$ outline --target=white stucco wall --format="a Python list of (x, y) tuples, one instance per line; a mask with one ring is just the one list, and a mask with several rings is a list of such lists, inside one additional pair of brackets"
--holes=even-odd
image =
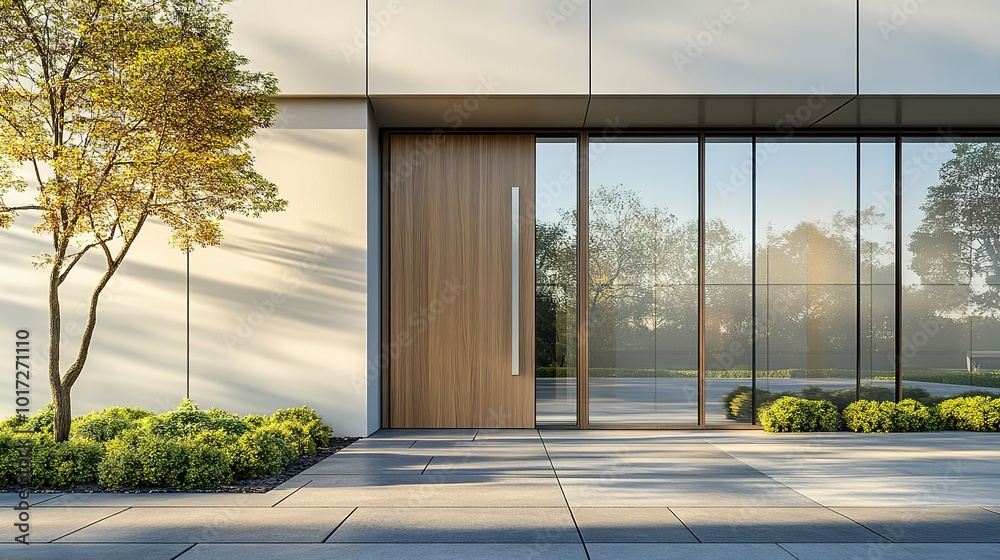
[[(224, 222), (225, 239), (222, 246), (198, 250), (191, 254), (191, 396), (203, 408), (218, 407), (241, 413), (268, 413), (279, 407), (309, 405), (322, 414), (340, 435), (366, 435), (378, 428), (378, 375), (369, 375), (377, 366), (377, 285), (377, 218), (377, 174), (369, 171), (377, 158), (377, 138), (366, 99), (349, 100), (281, 100), (276, 127), (261, 132), (253, 141), (259, 171), (278, 185), (289, 209), (256, 219), (233, 216)], [(166, 245), (166, 227), (153, 223), (141, 235), (124, 266), (101, 300), (98, 329), (87, 367), (73, 391), (75, 414), (115, 405), (134, 405), (161, 411), (173, 408), (186, 394), (186, 256)], [(29, 327), (37, 366), (31, 390), (35, 408), (51, 399), (44, 371), (47, 334), (46, 270), (31, 267), (31, 256), (46, 251), (45, 238), (32, 233), (30, 216), (27, 212), (12, 231), (0, 233), (0, 276), (5, 290), (0, 291), (0, 332), (9, 334), (0, 346), (3, 358), (13, 363), (14, 332)], [(100, 257), (95, 252), (79, 265), (64, 290), (65, 353), (78, 338), (87, 292), (99, 273)], [(14, 413), (13, 391), (0, 402), (0, 416)]]
[(370, 323), (378, 324), (370, 308), (370, 265), (377, 252), (370, 253), (368, 103), (363, 100), (280, 100), (277, 127), (259, 134), (253, 142), (259, 171), (278, 185), (281, 195), (289, 202), (287, 210), (255, 220), (237, 218), (228, 222), (223, 246), (192, 254), (192, 397), (203, 406), (214, 406), (244, 413), (305, 404), (316, 408), (341, 435), (366, 435), (373, 430), (369, 417), (369, 390), (377, 392), (377, 377), (369, 382)]

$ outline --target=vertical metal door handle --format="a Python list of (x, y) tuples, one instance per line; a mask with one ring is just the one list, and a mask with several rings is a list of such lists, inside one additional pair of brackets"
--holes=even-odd
[(511, 270), (512, 306), (511, 323), (512, 345), (511, 355), (512, 359), (512, 375), (516, 376), (520, 374), (519, 353), (519, 303), (520, 299), (519, 266), (519, 224), (520, 220), (519, 187), (515, 186), (512, 189), (511, 205), (512, 221), (512, 249)]

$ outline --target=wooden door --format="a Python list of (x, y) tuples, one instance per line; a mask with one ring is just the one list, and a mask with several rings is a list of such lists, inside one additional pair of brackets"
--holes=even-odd
[[(388, 213), (389, 250), (388, 291), (388, 389), (386, 393), (390, 426), (407, 428), (534, 427), (534, 136), (528, 135), (428, 135), (397, 134), (389, 136)], [(518, 279), (512, 276), (513, 187), (519, 188)], [(518, 281), (519, 340), (517, 350), (512, 346), (513, 284)], [(519, 375), (514, 375), (512, 351), (519, 353)]]

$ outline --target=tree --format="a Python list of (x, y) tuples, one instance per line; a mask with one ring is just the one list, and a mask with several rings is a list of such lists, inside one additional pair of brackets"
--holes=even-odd
[[(1000, 292), (996, 289), (1000, 283), (1000, 218), (997, 213), (1000, 208), (1000, 143), (957, 143), (953, 150), (954, 157), (942, 165), (939, 171), (939, 183), (928, 188), (924, 204), (919, 208), (925, 213), (921, 223), (911, 235), (909, 248), (913, 255), (910, 268), (919, 275), (923, 284), (943, 284), (966, 285), (977, 279), (983, 282), (985, 289), (973, 290), (971, 303), (983, 313), (993, 315), (1000, 306)], [(962, 301), (955, 301), (947, 308), (941, 307), (940, 312), (953, 311), (962, 306)]]
[[(35, 231), (51, 238), (52, 252), (38, 256), (38, 264), (49, 267), (48, 286), (49, 336), (48, 377), (55, 407), (54, 436), (57, 442), (68, 439), (71, 416), (70, 391), (84, 369), (95, 330), (99, 298), (149, 219), (160, 220), (172, 229), (171, 244), (186, 252), (221, 242), (221, 220), (230, 212), (252, 216), (286, 207), (273, 184), (255, 172), (247, 140), (260, 128), (270, 126), (277, 111), (270, 97), (278, 91), (273, 75), (244, 71), (247, 60), (229, 48), (230, 23), (220, 9), (225, 0), (0, 0), (0, 225), (9, 228), (20, 212), (38, 212)], [(72, 364), (61, 368), (61, 287), (80, 260), (92, 251), (103, 257), (103, 272), (89, 296), (87, 319)], [(29, 186), (17, 173), (26, 169), (38, 192), (27, 204), (6, 203)]]

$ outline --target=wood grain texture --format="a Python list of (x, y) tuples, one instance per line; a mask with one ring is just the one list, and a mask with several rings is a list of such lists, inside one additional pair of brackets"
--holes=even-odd
[[(441, 136), (399, 134), (390, 136), (389, 241), (390, 248), (389, 297), (389, 425), (393, 427), (427, 428), (446, 427), (534, 427), (534, 138), (530, 135), (463, 135)], [(511, 189), (514, 185), (521, 188), (520, 220), (520, 338), (521, 376), (511, 376)]]

